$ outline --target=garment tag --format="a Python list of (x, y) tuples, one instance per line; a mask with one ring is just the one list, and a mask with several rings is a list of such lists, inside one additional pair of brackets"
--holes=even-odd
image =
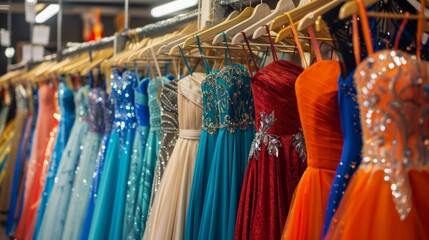
[(0, 40), (1, 46), (5, 47), (9, 47), (10, 45), (10, 32), (8, 30), (2, 29), (0, 31)]
[(49, 42), (50, 31), (50, 27), (46, 25), (37, 25), (33, 27), (32, 43), (36, 45), (47, 45)]
[(25, 5), (25, 17), (26, 21), (30, 23), (34, 23), (35, 22), (36, 10), (36, 4), (32, 2), (27, 2), (26, 0)]

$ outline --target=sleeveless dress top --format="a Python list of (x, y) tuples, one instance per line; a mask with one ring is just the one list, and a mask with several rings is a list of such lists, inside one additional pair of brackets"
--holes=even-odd
[(95, 162), (95, 170), (93, 174), (92, 181), (90, 188), (90, 192), (87, 210), (84, 222), (81, 236), (81, 240), (85, 240), (89, 238), (88, 237), (91, 225), (95, 204), (97, 197), (99, 186), (107, 150), (109, 143), (112, 127), (114, 119), (114, 98), (112, 94), (107, 97), (104, 103), (104, 117), (103, 119), (105, 128), (103, 136), (97, 156)]
[(201, 82), (205, 75), (201, 73), (193, 73), (193, 76), (188, 76), (178, 81), (178, 86), (179, 136), (170, 158), (154, 200), (151, 213), (148, 219), (143, 239), (147, 240), (156, 239), (182, 239), (184, 235), (184, 231), (186, 220), (186, 212), (188, 205), (197, 151), (201, 132), (203, 110), (201, 99)]
[(242, 188), (235, 232), (235, 239), (280, 239), (295, 189), (306, 167), (305, 146), (301, 128), (295, 91), (295, 81), (304, 68), (291, 62), (279, 60), (269, 64), (254, 75), (251, 85), (255, 104), (257, 133), (253, 141), (249, 156), (249, 162)]
[(242, 185), (248, 161), (248, 156), (255, 133), (254, 128), (254, 106), (252, 93), (250, 83), (251, 79), (246, 67), (237, 64), (233, 64), (223, 68), (219, 73), (216, 80), (219, 115), (219, 130), (209, 174), (199, 232), (199, 239), (233, 239), (234, 235), (237, 212)]
[(79, 114), (79, 110), (75, 112), (74, 94), (69, 88), (66, 83), (60, 81), (57, 93), (58, 103), (61, 115), (60, 118), (58, 134), (57, 138), (51, 158), (42, 197), (42, 200), (39, 207), (37, 221), (36, 225), (35, 236), (38, 236), (42, 222), (43, 218), (47, 205), (54, 183), (62, 155), (68, 141), (75, 119), (76, 114)]
[(426, 188), (429, 184), (428, 162), (429, 152), (428, 148), (429, 114), (429, 80), (428, 63), (417, 59), (416, 56), (398, 51), (383, 50), (375, 53), (362, 62), (356, 70), (354, 77), (357, 88), (363, 133), (363, 143), (362, 162), (352, 179), (333, 219), (326, 239), (429, 239), (429, 214), (429, 193)]
[(201, 219), (204, 203), (204, 199), (207, 189), (207, 183), (209, 175), (219, 128), (219, 119), (218, 100), (216, 90), (216, 80), (218, 76), (219, 70), (214, 70), (201, 82), (202, 95), (203, 117), (202, 128), (198, 150), (196, 158), (195, 169), (193, 175), (191, 192), (187, 214), (184, 239), (192, 240), (197, 238), (199, 233)]
[(134, 140), (133, 149), (127, 185), (127, 190), (123, 231), (123, 235), (122, 239), (133, 239), (137, 237), (136, 232), (136, 225), (134, 221), (137, 215), (136, 210), (139, 206), (137, 199), (140, 187), (143, 165), (143, 157), (145, 153), (150, 126), (149, 123), (149, 117), (148, 97), (147, 90), (150, 79), (146, 78), (134, 89), (134, 100), (137, 123), (136, 134)]
[(340, 67), (339, 62), (330, 60), (318, 62), (303, 71), (295, 83), (295, 87), (300, 118), (305, 139), (307, 154), (307, 167), (295, 191), (282, 239), (320, 239), (322, 236), (322, 231), (326, 207), (328, 198), (335, 172), (341, 156), (343, 142), (338, 105), (338, 86), (337, 82), (340, 71)]
[(113, 239), (121, 239), (122, 235), (125, 208), (127, 185), (130, 164), (133, 147), (133, 142), (135, 138), (137, 124), (136, 122), (134, 102), (134, 90), (137, 84), (137, 77), (135, 73), (130, 71), (121, 72), (117, 69), (113, 69), (111, 82), (112, 88), (112, 93), (115, 103), (115, 113), (113, 126), (102, 172), (99, 188), (89, 234), (89, 239), (98, 239), (102, 240)]
[(93, 178), (92, 178), (96, 165), (96, 160), (105, 127), (103, 119), (104, 115), (104, 103), (107, 97), (106, 92), (100, 88), (95, 88), (89, 91), (88, 98), (89, 127), (83, 142), (82, 144), (83, 148), (80, 156), (78, 165), (75, 172), (76, 175), (74, 181), (66, 217), (64, 231), (62, 235), (62, 239), (69, 240), (75, 239), (76, 240), (80, 239), (86, 212), (88, 204), (88, 200), (90, 192), (90, 188)]
[(75, 113), (77, 118), (70, 133), (70, 137), (64, 149), (64, 152), (61, 158), (52, 191), (47, 202), (46, 210), (44, 214), (39, 233), (35, 237), (46, 240), (51, 239), (61, 239), (63, 231), (70, 199), (79, 159), (83, 149), (90, 146), (87, 145), (86, 139), (89, 135), (88, 134), (89, 121), (88, 116), (88, 98), (89, 86), (83, 86), (78, 91), (74, 97), (75, 105), (76, 106)]

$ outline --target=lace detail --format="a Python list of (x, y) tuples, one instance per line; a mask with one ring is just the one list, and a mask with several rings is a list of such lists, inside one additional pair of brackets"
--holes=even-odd
[(405, 220), (410, 212), (411, 208), (411, 190), (408, 173), (410, 169), (420, 170), (428, 167), (429, 147), (429, 96), (427, 87), (429, 83), (429, 76), (427, 63), (416, 60), (415, 56), (393, 51), (381, 51), (370, 57), (360, 65), (355, 75), (356, 82), (359, 87), (359, 96), (364, 134), (363, 158), (360, 168), (366, 168), (373, 166), (384, 171), (384, 180), (390, 184), (394, 203), (401, 220)]
[(216, 79), (218, 76), (219, 71), (215, 70), (213, 72), (206, 76), (206, 78), (202, 81), (201, 85), (202, 93), (202, 104), (204, 108), (203, 115), (202, 129), (207, 131), (210, 134), (214, 134), (219, 127), (219, 114), (217, 102), (216, 83)]
[(219, 113), (219, 128), (225, 128), (232, 132), (238, 127), (242, 130), (246, 130), (247, 126), (254, 126), (254, 109), (253, 98), (250, 85), (250, 75), (245, 67), (241, 65), (232, 65), (224, 68), (220, 71), (216, 80), (217, 88), (218, 105)]
[(256, 134), (254, 139), (252, 143), (249, 155), (249, 160), (252, 156), (257, 160), (259, 154), (261, 150), (262, 142), (266, 147), (268, 149), (268, 153), (270, 156), (275, 155), (277, 158), (279, 155), (279, 149), (282, 145), (277, 135), (267, 133), (269, 129), (273, 126), (276, 121), (275, 115), (273, 110), (272, 113), (268, 115), (262, 112), (260, 114), (260, 126), (259, 130)]
[(293, 137), (292, 144), (295, 148), (298, 154), (298, 155), (302, 162), (305, 162), (307, 158), (306, 148), (305, 143), (305, 139), (301, 128), (300, 128), (298, 133), (296, 133)]

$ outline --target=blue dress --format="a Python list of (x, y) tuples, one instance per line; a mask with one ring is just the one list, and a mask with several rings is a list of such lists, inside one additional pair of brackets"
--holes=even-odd
[(137, 77), (134, 72), (126, 71), (122, 74), (115, 68), (112, 72), (112, 77), (111, 81), (112, 87), (112, 91), (115, 101), (115, 117), (103, 168), (98, 194), (95, 205), (91, 227), (88, 238), (104, 240), (109, 239), (121, 239), (122, 233), (127, 187), (129, 168), (136, 130), (136, 121), (134, 105), (134, 89), (137, 83)]
[(254, 126), (254, 106), (250, 83), (251, 79), (247, 70), (243, 65), (231, 65), (222, 69), (219, 73), (216, 81), (219, 112), (219, 130), (208, 180), (198, 239), (222, 239), (226, 240), (234, 238), (234, 234), (236, 217), (242, 184), (248, 161), (248, 156), (253, 138), (255, 133)]
[(63, 154), (60, 161), (51, 194), (50, 194), (45, 211), (39, 233), (34, 236), (38, 239), (48, 240), (49, 239), (56, 240), (61, 239), (68, 207), (68, 205), (74, 181), (76, 168), (82, 151), (86, 146), (82, 144), (87, 144), (86, 139), (88, 132), (88, 96), (89, 86), (84, 86), (79, 89), (74, 98), (75, 98), (76, 114), (77, 118), (73, 126)]
[(135, 90), (135, 107), (137, 122), (138, 124), (134, 141), (128, 180), (128, 187), (127, 191), (124, 222), (122, 239), (133, 239), (137, 237), (134, 230), (134, 220), (138, 203), (137, 198), (140, 187), (140, 183), (142, 175), (143, 163), (143, 157), (145, 153), (148, 135), (150, 127), (149, 122), (149, 118), (148, 95), (147, 91), (150, 79), (146, 77)]
[[(33, 236), (37, 238), (42, 222), (43, 218), (46, 208), (54, 183), (55, 178), (62, 155), (63, 151), (66, 146), (75, 118), (75, 106), (73, 93), (68, 87), (66, 83), (60, 81), (57, 94), (61, 117), (60, 119), (58, 133), (55, 144), (52, 154), (48, 171), (46, 176), (46, 180), (43, 193), (41, 203), (38, 211), (35, 232)], [(78, 131), (77, 127), (75, 131)]]
[(149, 98), (148, 102), (150, 117), (150, 131), (147, 140), (147, 144), (143, 160), (143, 164), (141, 173), (139, 190), (137, 198), (137, 202), (136, 213), (134, 221), (135, 222), (134, 237), (138, 239), (142, 238), (146, 225), (147, 217), (149, 209), (154, 174), (160, 146), (161, 136), (161, 123), (160, 108), (158, 100), (159, 92), (162, 88), (163, 85), (169, 82), (169, 78), (162, 78), (162, 84), (158, 76), (156, 79), (150, 81), (147, 89)]
[(103, 119), (104, 115), (104, 102), (106, 98), (106, 92), (100, 88), (95, 88), (90, 91), (88, 95), (89, 127), (87, 134), (82, 145), (83, 149), (79, 159), (78, 165), (76, 169), (76, 176), (74, 180), (73, 190), (69, 202), (62, 239), (69, 240), (73, 239), (78, 240), (80, 237), (86, 211), (88, 204), (88, 200), (90, 192), (90, 188), (93, 174), (96, 166), (96, 160), (103, 134), (104, 128), (104, 123)]
[(88, 205), (83, 226), (81, 237), (80, 239), (84, 240), (88, 239), (90, 229), (94, 210), (95, 204), (97, 197), (99, 186), (105, 159), (107, 149), (109, 145), (109, 141), (112, 127), (114, 118), (114, 102), (113, 95), (109, 95), (109, 96), (104, 103), (104, 127), (105, 125), (104, 134), (100, 146), (98, 154), (95, 161), (95, 170), (93, 174), (92, 183), (90, 187), (90, 193), (89, 198)]
[(342, 197), (348, 185), (351, 178), (361, 162), (362, 136), (360, 121), (360, 115), (356, 91), (353, 80), (354, 70), (344, 79), (340, 76), (338, 83), (339, 85), (338, 95), (339, 101), (339, 108), (342, 131), (344, 139), (343, 145), (343, 149), (340, 161), (336, 171), (329, 197), (325, 219), (323, 233), (326, 234), (332, 219), (340, 203)]
[(203, 211), (204, 199), (206, 192), (208, 179), (218, 133), (219, 121), (219, 116), (216, 89), (216, 80), (219, 71), (216, 70), (209, 74), (208, 74), (201, 84), (202, 94), (203, 118), (201, 135), (196, 160), (192, 183), (189, 205), (187, 211), (185, 231), (185, 235), (184, 239), (192, 240), (198, 237), (202, 212)]

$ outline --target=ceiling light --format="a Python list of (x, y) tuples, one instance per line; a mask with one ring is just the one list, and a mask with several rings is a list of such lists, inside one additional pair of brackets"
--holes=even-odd
[(171, 2), (170, 2), (151, 9), (151, 15), (154, 17), (161, 17), (169, 14), (175, 12), (194, 6), (198, 4), (198, 0), (176, 0)]
[(60, 6), (57, 4), (51, 4), (39, 13), (37, 15), (35, 19), (36, 23), (43, 23), (59, 12)]
[(13, 47), (9, 47), (5, 49), (5, 54), (7, 58), (12, 58), (15, 54), (15, 49)]
[(35, 3), (33, 4), (37, 3), (37, 0), (26, 0), (26, 2), (31, 3)]

